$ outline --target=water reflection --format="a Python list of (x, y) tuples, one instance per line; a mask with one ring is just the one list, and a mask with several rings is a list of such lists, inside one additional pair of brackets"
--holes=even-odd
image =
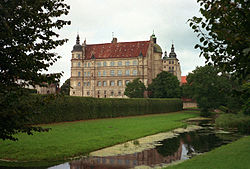
[(203, 129), (198, 131), (180, 134), (179, 136), (159, 142), (160, 145), (153, 149), (146, 150), (141, 152), (132, 154), (124, 155), (113, 156), (103, 157), (91, 157), (78, 160), (70, 162), (70, 169), (122, 169), (133, 168), (140, 165), (153, 166), (161, 164), (167, 164), (179, 160), (188, 159), (197, 154), (197, 153), (201, 153), (209, 151), (214, 148), (232, 141), (239, 137), (236, 134), (235, 136), (226, 134), (217, 134), (213, 132), (213, 130), (206, 129), (206, 130)]

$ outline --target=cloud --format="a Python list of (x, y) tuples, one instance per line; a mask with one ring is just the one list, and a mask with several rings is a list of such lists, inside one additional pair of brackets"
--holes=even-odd
[(49, 72), (59, 72), (64, 71), (64, 76), (62, 77), (61, 84), (70, 77), (70, 67), (71, 51), (75, 42), (77, 32), (79, 32), (82, 43), (85, 37), (86, 37), (88, 44), (101, 43), (106, 43), (112, 41), (112, 31), (120, 42), (123, 41), (134, 41), (149, 40), (150, 36), (154, 30), (157, 37), (157, 42), (162, 48), (164, 50), (170, 51), (171, 45), (173, 40), (176, 52), (180, 61), (183, 74), (186, 74), (194, 69), (198, 65), (204, 65), (204, 59), (198, 57), (199, 55), (199, 51), (195, 50), (194, 45), (199, 42), (196, 36), (188, 25), (186, 21), (194, 16), (199, 15), (199, 7), (196, 1), (190, 0), (125, 0), (66, 0), (65, 2), (71, 6), (69, 15), (62, 19), (71, 20), (72, 24), (64, 28), (60, 32), (61, 37), (69, 39), (68, 43), (54, 50), (63, 57), (49, 69)]

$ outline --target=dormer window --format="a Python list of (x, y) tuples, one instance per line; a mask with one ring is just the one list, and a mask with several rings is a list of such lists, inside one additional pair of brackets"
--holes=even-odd
[(79, 60), (81, 56), (81, 55), (79, 53), (77, 56)]

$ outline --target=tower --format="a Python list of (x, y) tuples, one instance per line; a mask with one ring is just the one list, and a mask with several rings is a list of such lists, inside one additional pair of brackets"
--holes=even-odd
[(171, 73), (176, 76), (179, 81), (181, 81), (181, 70), (179, 60), (178, 61), (177, 56), (174, 50), (175, 50), (174, 45), (175, 44), (172, 44), (171, 51), (168, 58), (167, 53), (165, 50), (165, 54), (163, 58), (163, 71), (166, 71)]
[(72, 87), (70, 90), (70, 95), (82, 96), (83, 86), (83, 52), (83, 48), (80, 44), (80, 38), (78, 34), (76, 38), (76, 43), (73, 47), (73, 50), (71, 51), (72, 55), (71, 62), (71, 71), (70, 86)]

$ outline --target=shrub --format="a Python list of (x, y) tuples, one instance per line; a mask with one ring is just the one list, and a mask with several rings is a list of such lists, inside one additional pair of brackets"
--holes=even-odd
[(215, 121), (215, 123), (217, 127), (221, 127), (227, 129), (233, 128), (237, 128), (239, 132), (246, 134), (250, 134), (250, 116), (245, 115), (241, 114), (233, 114), (230, 113), (226, 114), (221, 114)]
[(46, 100), (47, 96), (37, 95), (32, 96), (37, 98), (35, 99), (43, 99), (43, 103), (34, 108), (36, 113), (31, 118), (31, 123), (34, 124), (49, 123), (67, 121), (85, 120), (89, 119), (108, 118), (130, 116), (149, 114), (173, 112), (177, 111), (182, 110), (182, 101), (179, 99), (149, 99), (139, 98), (131, 99), (95, 98), (73, 97), (71, 96), (57, 97), (54, 99), (47, 99)]

